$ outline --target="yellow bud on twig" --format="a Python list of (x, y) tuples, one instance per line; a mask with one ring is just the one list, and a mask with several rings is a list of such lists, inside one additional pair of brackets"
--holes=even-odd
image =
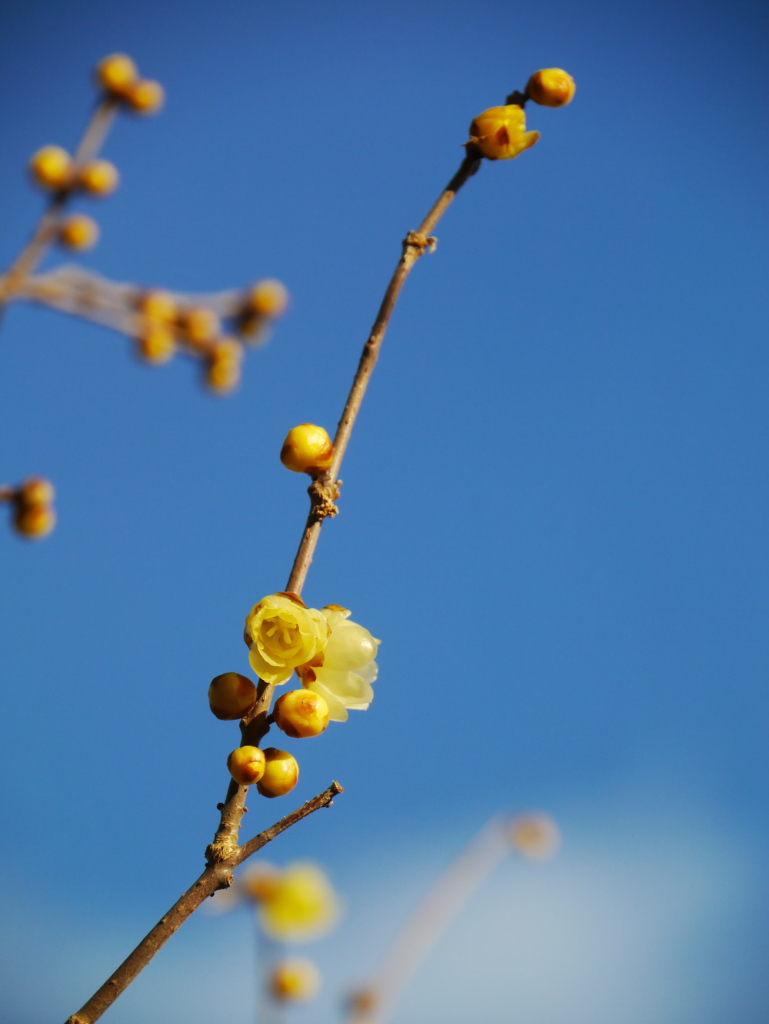
[(72, 184), (73, 164), (72, 158), (68, 152), (62, 148), (54, 145), (50, 145), (42, 148), (33, 155), (29, 164), (30, 173), (34, 181), (43, 188), (55, 190), (62, 190), (68, 188)]
[(112, 194), (116, 189), (119, 183), (119, 174), (114, 164), (107, 160), (97, 159), (87, 163), (78, 171), (78, 185), (91, 195), (101, 197)]
[(168, 322), (174, 322), (178, 315), (178, 304), (173, 295), (168, 292), (158, 289), (145, 292), (137, 301), (137, 309), (148, 318)]
[(237, 720), (243, 717), (255, 703), (257, 693), (255, 684), (247, 677), (235, 672), (227, 672), (216, 677), (212, 680), (208, 692), (209, 705), (213, 714), (221, 720)]
[(564, 70), (556, 68), (538, 70), (530, 78), (524, 94), (540, 105), (556, 108), (568, 104), (575, 94), (576, 86), (573, 78)]
[(194, 348), (203, 348), (219, 336), (221, 329), (221, 322), (219, 316), (214, 310), (204, 306), (192, 306), (179, 315), (179, 323), (187, 342)]
[(332, 464), (334, 451), (332, 443), (327, 432), (321, 427), (306, 422), (291, 429), (285, 439), (280, 455), (281, 460), (286, 467), (295, 472), (306, 472), (315, 478)]
[(165, 93), (163, 87), (156, 81), (143, 79), (134, 83), (124, 90), (122, 95), (128, 108), (135, 113), (145, 115), (150, 115), (158, 112), (165, 103)]
[(474, 145), (483, 156), (490, 160), (513, 158), (536, 143), (541, 135), (536, 131), (525, 132), (525, 114), (522, 106), (511, 104), (510, 105), (490, 108), (475, 118), (470, 125), (470, 139), (468, 145)]
[(86, 250), (92, 248), (98, 241), (100, 233), (99, 227), (96, 221), (86, 214), (74, 214), (63, 221), (59, 229), (59, 242), (71, 249), (80, 250)]
[(257, 783), (257, 789), (262, 796), (272, 798), (284, 795), (291, 791), (297, 784), (299, 772), (298, 763), (292, 755), (276, 748), (267, 748), (264, 752), (266, 762), (263, 776)]
[(176, 350), (176, 342), (173, 329), (163, 322), (159, 321), (148, 326), (139, 336), (136, 340), (136, 348), (138, 356), (147, 362), (157, 365), (163, 364), (171, 360)]
[(50, 481), (44, 478), (33, 477), (29, 478), (20, 485), (17, 496), (17, 501), (21, 504), (29, 506), (51, 505), (55, 496), (55, 490)]
[(240, 785), (248, 786), (259, 782), (265, 773), (266, 753), (254, 746), (247, 745), (236, 749), (229, 754), (227, 761), (227, 766), (233, 779)]
[(277, 700), (274, 707), (275, 722), (282, 731), (292, 738), (305, 738), (320, 735), (329, 725), (329, 709), (325, 700), (321, 695), (305, 689), (289, 691)]
[(106, 57), (97, 64), (94, 75), (98, 86), (108, 92), (120, 95), (138, 79), (138, 70), (136, 64), (128, 55), (117, 53)]
[(288, 307), (289, 295), (288, 290), (280, 281), (273, 279), (265, 279), (255, 284), (250, 290), (248, 294), (247, 311), (257, 315), (269, 318), (276, 318), (283, 315)]
[(304, 1002), (314, 997), (320, 989), (320, 974), (316, 965), (307, 959), (297, 957), (283, 959), (275, 965), (270, 976), (269, 983), (271, 993), (276, 1000), (283, 1002)]
[(17, 532), (28, 539), (41, 539), (51, 533), (56, 523), (56, 515), (54, 509), (49, 505), (44, 504), (36, 505), (19, 504), (15, 511), (13, 523)]
[(225, 394), (233, 390), (240, 383), (240, 367), (243, 355), (243, 349), (241, 345), (236, 339), (221, 338), (208, 348), (208, 357), (205, 380), (209, 388), (216, 393)]

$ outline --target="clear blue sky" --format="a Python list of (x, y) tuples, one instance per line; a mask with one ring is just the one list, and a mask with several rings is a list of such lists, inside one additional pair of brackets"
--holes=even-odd
[[(275, 275), (289, 286), (293, 305), (268, 348), (250, 353), (241, 390), (225, 402), (202, 393), (186, 361), (153, 371), (135, 363), (126, 339), (44, 310), (12, 307), (0, 333), (0, 483), (40, 472), (56, 482), (60, 523), (50, 540), (31, 546), (0, 529), (3, 676), (1, 836), (6, 856), (0, 984), (16, 1024), (65, 1019), (197, 874), (227, 782), (224, 760), (238, 733), (209, 714), (204, 693), (213, 674), (247, 668), (241, 621), (254, 601), (284, 586), (306, 511), (305, 484), (276, 458), (288, 427), (305, 420), (335, 427), (358, 355), (407, 229), (414, 228), (458, 164), (470, 120), (543, 67), (564, 66), (578, 81), (575, 103), (562, 110), (526, 108), (541, 143), (513, 162), (484, 165), (440, 224), (438, 250), (417, 265), (401, 298), (345, 464), (342, 514), (326, 527), (304, 596), (310, 604), (342, 603), (383, 642), (375, 704), (318, 740), (292, 744), (303, 773), (293, 798), (251, 802), (250, 833), (339, 778), (345, 796), (274, 844), (274, 859), (316, 855), (345, 894), (348, 920), (317, 954), (330, 976), (322, 1009), (296, 1018), (332, 1022), (334, 987), (367, 972), (417, 892), (487, 817), (498, 810), (542, 807), (563, 823), (564, 851), (550, 867), (506, 866), (451, 933), (408, 995), (399, 1022), (484, 1020), (492, 1024), (717, 1024), (769, 1015), (765, 947), (769, 846), (767, 759), (767, 119), (765, 93), (769, 15), (759, 2), (448, 2), (110, 2), (3, 4), (0, 49), (2, 264), (17, 254), (41, 208), (23, 173), (28, 156), (45, 142), (74, 146), (92, 101), (89, 70), (102, 55), (124, 49), (167, 88), (168, 104), (158, 119), (120, 121), (105, 150), (123, 175), (119, 193), (96, 208), (103, 242), (83, 260), (110, 278), (205, 292)], [(115, 1023), (251, 1021), (250, 938), (246, 918), (199, 919), (178, 935), (108, 1018)]]

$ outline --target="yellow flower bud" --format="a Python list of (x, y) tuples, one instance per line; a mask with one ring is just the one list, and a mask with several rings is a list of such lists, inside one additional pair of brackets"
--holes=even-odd
[(44, 478), (33, 477), (29, 478), (20, 485), (17, 496), (17, 501), (21, 504), (27, 506), (51, 505), (55, 496), (55, 491), (51, 482)]
[(62, 190), (67, 188), (72, 184), (73, 162), (69, 153), (61, 147), (50, 145), (42, 148), (36, 152), (30, 160), (29, 169), (33, 180), (41, 187), (54, 190)]
[(243, 717), (255, 703), (257, 694), (255, 684), (246, 677), (236, 672), (227, 672), (216, 677), (212, 680), (208, 692), (209, 705), (213, 714), (220, 720), (237, 720)]
[(332, 443), (326, 431), (321, 427), (306, 422), (291, 429), (285, 439), (280, 455), (281, 460), (286, 467), (295, 472), (306, 472), (315, 478), (332, 464), (334, 451)]
[(80, 250), (86, 250), (92, 248), (98, 241), (100, 232), (97, 222), (89, 216), (84, 214), (73, 214), (64, 220), (59, 229), (59, 242), (71, 249)]
[(554, 856), (560, 846), (561, 840), (560, 831), (555, 821), (548, 815), (537, 812), (531, 812), (516, 817), (510, 822), (509, 831), (510, 841), (515, 850), (527, 859), (535, 861), (544, 861)]
[(165, 99), (165, 93), (163, 87), (156, 81), (142, 79), (130, 85), (121, 92), (123, 97), (130, 110), (138, 114), (150, 115), (158, 112), (163, 106)]
[(217, 312), (205, 306), (193, 306), (182, 312), (179, 318), (180, 327), (184, 333), (185, 338), (192, 347), (202, 349), (219, 336), (221, 329), (221, 322)]
[(474, 119), (470, 126), (470, 143), (474, 145), (483, 156), (490, 160), (513, 158), (536, 143), (541, 135), (536, 131), (525, 132), (525, 115), (522, 107), (515, 104), (488, 109)]
[(275, 999), (282, 1002), (302, 1002), (307, 1001), (317, 995), (320, 988), (320, 974), (315, 964), (305, 958), (294, 957), (282, 960), (274, 965), (269, 980), (270, 991)]
[(56, 523), (56, 514), (52, 507), (46, 504), (27, 504), (21, 503), (16, 506), (13, 520), (16, 531), (23, 536), (29, 539), (41, 539), (51, 533)]
[(174, 355), (176, 348), (176, 342), (174, 333), (171, 327), (161, 322), (149, 325), (136, 340), (137, 354), (144, 360), (155, 365), (160, 365), (169, 361)]
[(272, 798), (284, 795), (291, 791), (298, 783), (299, 767), (294, 757), (287, 752), (274, 748), (268, 748), (264, 751), (265, 765), (263, 774), (257, 782), (257, 789), (262, 796)]
[(97, 64), (95, 71), (95, 78), (98, 86), (108, 92), (120, 94), (138, 79), (138, 70), (136, 64), (128, 55), (117, 53), (106, 57)]
[(305, 738), (319, 735), (327, 728), (329, 721), (329, 708), (324, 698), (320, 695), (308, 690), (301, 689), (288, 692), (277, 700), (274, 707), (275, 722), (282, 731), (292, 738)]
[(228, 338), (221, 338), (207, 348), (208, 356), (205, 377), (206, 383), (211, 390), (220, 394), (225, 394), (233, 390), (240, 382), (243, 348), (237, 340)]
[(82, 167), (78, 174), (78, 183), (81, 188), (94, 196), (102, 197), (112, 194), (116, 189), (119, 183), (119, 174), (116, 167), (108, 160), (98, 159), (89, 162)]
[(247, 745), (236, 749), (229, 754), (227, 761), (227, 766), (233, 779), (240, 785), (248, 786), (258, 782), (264, 777), (266, 766), (266, 756), (270, 751), (264, 751), (254, 746)]
[(576, 88), (574, 80), (568, 73), (561, 69), (555, 68), (538, 70), (530, 78), (526, 88), (526, 95), (538, 104), (555, 108), (568, 104), (573, 98)]
[(288, 290), (280, 281), (272, 279), (265, 279), (255, 284), (248, 293), (247, 306), (247, 311), (263, 317), (276, 318), (284, 314), (288, 306), (289, 297)]
[(137, 309), (147, 318), (173, 323), (176, 319), (179, 312), (177, 302), (173, 295), (163, 290), (151, 290), (141, 295), (137, 303)]

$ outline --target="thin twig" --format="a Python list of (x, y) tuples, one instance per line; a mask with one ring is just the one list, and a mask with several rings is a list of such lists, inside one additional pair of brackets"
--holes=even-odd
[(226, 888), (232, 883), (232, 870), (281, 833), (315, 811), (331, 804), (334, 796), (344, 791), (336, 781), (326, 790), (237, 849), (228, 860), (210, 863), (201, 875), (160, 920), (112, 975), (77, 1012), (68, 1018), (66, 1024), (92, 1024), (105, 1012), (191, 914), (210, 896), (219, 889)]
[(448, 866), (408, 919), (396, 937), (373, 978), (352, 1000), (347, 1024), (384, 1024), (389, 1017), (402, 991), (428, 954), (446, 927), (491, 872), (512, 851), (504, 819), (497, 818), (490, 821)]

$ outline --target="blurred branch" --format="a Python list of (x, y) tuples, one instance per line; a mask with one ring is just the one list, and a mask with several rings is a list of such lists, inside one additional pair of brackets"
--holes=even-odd
[(90, 1024), (99, 1019), (176, 931), (206, 899), (220, 889), (229, 887), (232, 882), (232, 870), (281, 833), (317, 810), (330, 805), (334, 797), (343, 791), (339, 783), (333, 782), (326, 790), (240, 847), (226, 860), (210, 862), (201, 875), (160, 920), (112, 975), (77, 1012), (68, 1018), (66, 1024)]

